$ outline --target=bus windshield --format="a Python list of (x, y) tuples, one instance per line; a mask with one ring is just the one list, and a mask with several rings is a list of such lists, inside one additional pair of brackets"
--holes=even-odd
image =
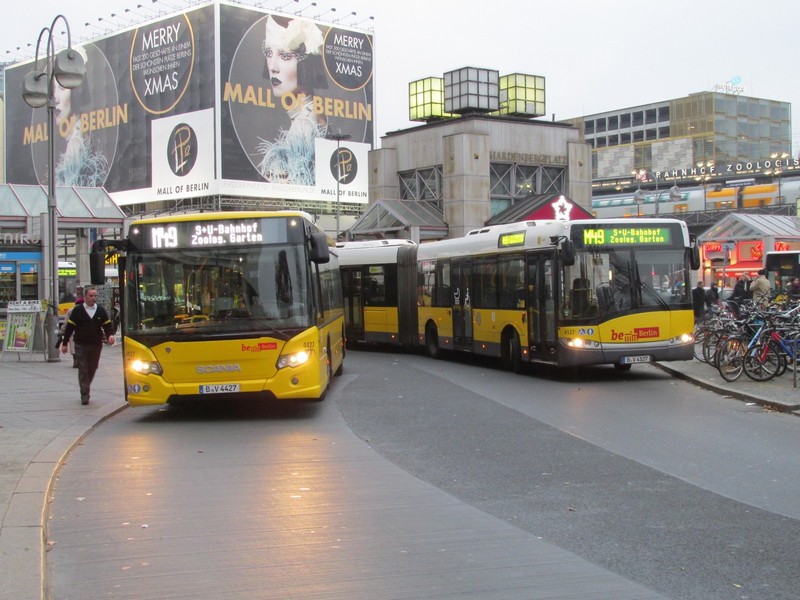
[(128, 253), (125, 331), (129, 334), (140, 332), (148, 334), (167, 333), (171, 335), (195, 334), (200, 330), (203, 334), (247, 332), (275, 335), (283, 330), (309, 327), (313, 322), (308, 310), (310, 305), (309, 276), (303, 245), (286, 245), (158, 252), (143, 254)]
[(688, 289), (685, 283), (688, 274), (685, 270), (685, 253), (684, 249), (644, 248), (593, 249), (577, 252), (575, 264), (565, 268), (564, 287), (564, 317), (595, 317), (617, 312), (639, 309), (668, 309), (670, 305), (681, 304), (689, 302)]

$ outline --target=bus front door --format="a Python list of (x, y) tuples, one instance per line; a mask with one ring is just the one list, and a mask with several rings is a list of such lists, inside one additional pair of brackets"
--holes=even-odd
[(362, 274), (360, 269), (356, 268), (352, 269), (342, 269), (343, 294), (345, 315), (345, 334), (348, 342), (363, 341), (365, 336), (364, 327), (362, 293)]
[(553, 255), (549, 253), (530, 253), (527, 258), (527, 275), (526, 279), (527, 293), (526, 301), (528, 321), (529, 345), (530, 356), (532, 360), (554, 362), (557, 357), (556, 321), (557, 315), (555, 297), (556, 285)]
[(451, 264), (451, 293), (453, 324), (453, 337), (454, 349), (461, 350), (472, 350), (473, 335), (472, 318), (472, 305), (470, 284), (471, 274), (471, 266), (469, 261), (463, 260), (453, 260)]

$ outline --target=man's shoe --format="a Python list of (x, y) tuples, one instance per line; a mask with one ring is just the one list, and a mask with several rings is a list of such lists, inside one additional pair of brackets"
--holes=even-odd
[(89, 403), (89, 396), (82, 396), (81, 399), (81, 404), (84, 405), (88, 405)]

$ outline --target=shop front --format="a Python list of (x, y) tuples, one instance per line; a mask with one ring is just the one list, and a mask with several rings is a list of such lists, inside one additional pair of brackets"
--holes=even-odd
[(57, 187), (58, 225), (57, 249), (60, 262), (54, 267), (46, 260), (50, 254), (40, 232), (47, 231), (47, 194), (45, 186), (2, 184), (0, 188), (0, 320), (5, 320), (10, 302), (40, 300), (49, 298), (51, 274), (56, 268), (59, 286), (59, 302), (73, 303), (78, 286), (89, 283), (88, 250), (94, 238), (101, 235), (105, 237), (118, 237), (124, 225), (124, 215), (103, 188)]
[[(698, 245), (701, 251), (702, 267), (702, 279), (707, 287), (712, 282), (716, 282), (721, 289), (732, 288), (742, 274), (747, 273), (752, 278), (765, 266), (764, 259), (767, 252), (775, 251), (800, 250), (800, 218), (775, 215), (748, 215), (732, 213), (698, 237)], [(787, 282), (772, 280), (772, 285), (786, 286)]]

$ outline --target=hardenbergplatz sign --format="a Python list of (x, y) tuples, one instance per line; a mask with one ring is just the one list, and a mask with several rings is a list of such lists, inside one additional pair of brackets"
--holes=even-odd
[[(119, 205), (217, 195), (325, 201), (336, 202), (337, 182), (342, 201), (367, 203), (368, 182), (367, 155), (373, 140), (373, 38), (365, 31), (216, 0), (79, 45), (88, 71), (82, 86), (72, 91), (56, 88), (55, 167), (57, 185), (103, 186)], [(8, 183), (46, 184), (48, 176), (47, 108), (32, 109), (22, 100), (22, 79), (33, 67), (33, 60), (6, 68), (6, 170)], [(351, 136), (337, 144), (332, 134)]]

